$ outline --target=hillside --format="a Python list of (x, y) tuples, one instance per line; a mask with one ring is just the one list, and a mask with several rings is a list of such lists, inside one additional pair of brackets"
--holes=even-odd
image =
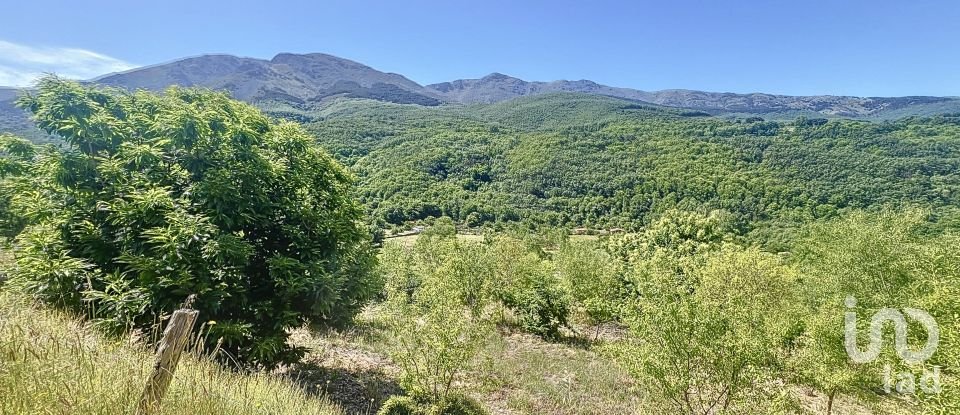
[[(74, 145), (71, 149), (39, 148), (13, 136), (0, 136), (0, 230), (10, 251), (0, 250), (0, 413), (130, 413), (150, 368), (149, 340), (185, 302), (200, 314), (188, 351), (157, 414), (319, 413), (453, 415), (689, 413), (795, 414), (956, 413), (959, 272), (960, 117), (942, 115), (885, 122), (800, 117), (789, 122), (709, 117), (700, 112), (569, 91), (532, 95), (492, 104), (427, 106), (338, 97), (307, 108), (270, 101), (269, 115), (299, 120), (302, 126), (272, 119), (253, 106), (207, 91), (132, 94), (48, 77), (22, 102), (38, 121)], [(840, 338), (849, 332), (851, 297), (859, 301), (852, 315), (865, 316), (888, 304), (919, 304), (910, 317), (934, 319), (944, 343), (921, 368), (898, 367), (876, 377), (886, 359), (858, 364)], [(944, 387), (880, 393), (894, 369), (899, 380), (923, 375)], [(922, 332), (906, 339), (919, 345)]]
[(0, 88), (0, 133), (13, 133), (28, 139), (36, 143), (59, 142), (59, 140), (46, 134), (35, 127), (34, 123), (30, 119), (26, 111), (20, 108), (16, 107), (15, 102), (21, 91), (17, 89), (9, 88)]
[(830, 216), (847, 209), (897, 205), (954, 206), (960, 193), (960, 119), (943, 116), (878, 123), (846, 120), (800, 119), (790, 122), (726, 120), (624, 100), (571, 93), (555, 93), (520, 98), (491, 105), (432, 108), (351, 100), (339, 101), (307, 117), (307, 127), (325, 147), (359, 174), (361, 196), (374, 218), (392, 224), (444, 215), (474, 226), (485, 223), (522, 220), (554, 226), (640, 227), (662, 212), (675, 208), (725, 209), (735, 214), (745, 231), (812, 218)]

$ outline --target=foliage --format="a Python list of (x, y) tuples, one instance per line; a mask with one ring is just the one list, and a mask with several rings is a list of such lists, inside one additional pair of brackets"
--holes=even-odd
[(873, 123), (847, 120), (742, 123), (714, 118), (686, 117), (671, 109), (637, 107), (635, 102), (570, 94), (551, 94), (521, 98), (488, 106), (445, 106), (430, 108), (363, 101), (339, 101), (321, 109), (307, 128), (319, 135), (320, 143), (359, 174), (361, 197), (370, 214), (392, 224), (445, 215), (474, 227), (495, 222), (528, 221), (555, 227), (620, 227), (636, 231), (670, 210), (726, 210), (739, 232), (761, 228), (753, 237), (780, 241), (780, 229), (816, 219), (833, 217), (846, 210), (918, 204), (935, 208), (956, 205), (960, 189), (960, 126), (956, 117), (938, 116)]
[(163, 95), (93, 88), (47, 76), (40, 82), (36, 95), (22, 97), (21, 104), (35, 114), (39, 128), (63, 138), (70, 146), (65, 150), (46, 148), (31, 155), (16, 153), (6, 139), (4, 165), (22, 164), (27, 170), (3, 183), (4, 199), (27, 225), (17, 238), (17, 264), (13, 281), (48, 302), (76, 310), (90, 309), (101, 325), (119, 330), (134, 327), (148, 330), (165, 314), (175, 309), (192, 293), (203, 318), (216, 322), (203, 337), (214, 343), (222, 338), (222, 348), (240, 361), (268, 366), (298, 358), (299, 351), (286, 345), (287, 329), (312, 321), (335, 324), (347, 322), (379, 288), (379, 280), (369, 272), (374, 262), (360, 207), (352, 198), (351, 175), (329, 157), (297, 125), (271, 122), (257, 110), (218, 93), (172, 88)]
[(568, 297), (554, 271), (553, 264), (544, 260), (538, 255), (541, 251), (535, 247), (535, 252), (520, 241), (510, 238), (498, 238), (491, 247), (491, 251), (497, 298), (517, 315), (520, 326), (526, 331), (550, 339), (560, 338), (561, 327), (569, 327), (568, 319), (570, 306)]
[(571, 304), (592, 324), (597, 325), (598, 333), (601, 324), (616, 320), (620, 314), (620, 306), (623, 293), (623, 285), (617, 276), (614, 258), (594, 242), (571, 241), (563, 245), (554, 256), (557, 271), (566, 291), (570, 294)]
[(421, 412), (419, 406), (413, 398), (406, 396), (398, 396), (394, 395), (386, 400), (377, 412), (377, 415), (417, 415)]
[[(960, 308), (956, 299), (956, 282), (960, 273), (956, 253), (957, 236), (930, 229), (927, 212), (918, 210), (906, 211), (889, 211), (876, 214), (859, 213), (836, 220), (808, 226), (802, 239), (797, 242), (796, 261), (804, 272), (808, 313), (796, 354), (791, 360), (797, 380), (823, 390), (832, 400), (837, 394), (854, 395), (866, 400), (873, 396), (872, 390), (884, 385), (882, 365), (889, 364), (895, 372), (909, 371), (918, 377), (922, 370), (938, 366), (948, 375), (957, 365), (957, 332), (956, 317)], [(894, 347), (884, 347), (876, 362), (856, 363), (850, 360), (844, 347), (844, 312), (856, 311), (860, 322), (859, 332), (866, 334), (869, 317), (882, 308), (902, 309), (907, 307), (918, 308), (931, 314), (940, 326), (940, 345), (932, 358), (921, 366), (904, 365), (894, 353)], [(925, 409), (932, 412), (937, 408), (956, 407), (957, 401), (927, 394), (918, 389), (917, 394), (921, 399), (931, 401)], [(909, 332), (910, 344), (923, 344), (927, 334), (913, 326)], [(949, 375), (944, 379), (946, 392), (957, 383), (955, 378)], [(844, 306), (847, 297), (855, 298), (856, 307), (851, 309)], [(862, 333), (858, 345), (862, 349), (866, 336)]]
[(613, 348), (615, 354), (651, 388), (660, 399), (652, 403), (673, 412), (696, 414), (716, 413), (765, 405), (771, 411), (783, 409), (783, 397), (765, 393), (763, 385), (775, 380), (779, 349), (789, 330), (791, 298), (797, 279), (796, 271), (781, 265), (778, 257), (755, 250), (727, 246), (714, 253), (696, 257), (677, 257), (657, 253), (634, 266), (632, 278), (638, 293), (627, 318), (634, 337)]
[(384, 403), (378, 411), (376, 415), (483, 415), (487, 413), (476, 401), (464, 395), (457, 394), (452, 396), (443, 403), (433, 404), (426, 402), (419, 402), (410, 397), (404, 396), (392, 396)]
[(37, 149), (26, 140), (6, 134), (0, 134), (0, 237), (11, 238), (21, 232), (26, 225), (27, 212), (18, 211), (18, 205), (29, 205), (28, 199), (39, 195), (24, 188), (18, 188), (9, 178), (18, 177), (29, 171), (31, 161), (36, 157)]
[(616, 256), (626, 261), (649, 257), (658, 254), (666, 254), (672, 256), (693, 256), (713, 250), (724, 242), (731, 242), (735, 231), (730, 214), (720, 209), (706, 213), (673, 209), (665, 212), (640, 232), (625, 234), (611, 239), (607, 246), (607, 250)]
[(436, 219), (433, 224), (423, 231), (422, 235), (425, 239), (429, 239), (433, 237), (442, 238), (451, 238), (455, 237), (457, 232), (456, 227), (452, 219), (444, 215), (443, 217)]
[[(389, 288), (387, 302), (395, 340), (391, 356), (401, 370), (401, 383), (412, 396), (434, 405), (442, 405), (454, 394), (456, 378), (464, 372), (470, 361), (489, 337), (492, 329), (491, 321), (482, 314), (482, 308), (465, 302), (465, 290), (458, 277), (459, 266), (450, 263), (449, 254), (457, 251), (458, 246), (455, 239), (443, 244), (418, 244), (418, 256), (422, 259), (439, 261), (435, 267), (419, 268), (422, 263), (414, 265), (420, 273), (419, 282), (413, 291), (408, 289), (409, 273), (393, 274), (386, 284)], [(391, 254), (383, 262), (389, 264), (404, 260)], [(473, 305), (472, 312), (468, 312), (468, 305)]]

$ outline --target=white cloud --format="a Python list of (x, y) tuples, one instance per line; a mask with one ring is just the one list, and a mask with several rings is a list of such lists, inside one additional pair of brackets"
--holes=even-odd
[(0, 86), (29, 86), (40, 76), (45, 73), (54, 73), (65, 78), (78, 79), (88, 79), (109, 73), (130, 69), (136, 66), (127, 62), (108, 56), (84, 49), (56, 47), (33, 47), (0, 40)]

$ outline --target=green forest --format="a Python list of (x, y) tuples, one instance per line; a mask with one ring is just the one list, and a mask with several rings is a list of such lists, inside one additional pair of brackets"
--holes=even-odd
[[(9, 134), (0, 135), (0, 232), (4, 239), (0, 287), (0, 413), (128, 413), (135, 405), (144, 365), (129, 357), (147, 354), (168, 315), (190, 296), (201, 317), (186, 365), (162, 413), (485, 414), (952, 414), (960, 411), (960, 113), (874, 121), (798, 117), (789, 121), (728, 117), (594, 95), (555, 92), (491, 104), (423, 106), (351, 98), (300, 106), (272, 101), (246, 104), (209, 90), (172, 87), (162, 94), (90, 86), (49, 76), (17, 101), (44, 134), (42, 144)], [(899, 315), (906, 327), (883, 323), (870, 320), (875, 315)], [(871, 356), (872, 331), (886, 339)], [(936, 333), (924, 328), (917, 315), (935, 320)], [(90, 393), (62, 397), (63, 387)], [(931, 355), (920, 353), (923, 343), (937, 345)]]
[(305, 125), (335, 157), (358, 173), (360, 197), (372, 219), (391, 227), (431, 217), (447, 216), (470, 228), (518, 221), (530, 226), (640, 229), (669, 210), (723, 210), (734, 216), (739, 233), (756, 233), (760, 241), (781, 234), (779, 229), (853, 210), (916, 205), (929, 207), (946, 216), (957, 206), (960, 116), (939, 116), (880, 122), (799, 118), (791, 122), (764, 121), (758, 117), (729, 120), (609, 98), (574, 94), (548, 94), (495, 104), (448, 109), (352, 100), (339, 101), (321, 110), (299, 114)]

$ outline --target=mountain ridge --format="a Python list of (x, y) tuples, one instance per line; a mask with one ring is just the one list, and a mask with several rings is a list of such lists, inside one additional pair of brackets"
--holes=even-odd
[[(789, 119), (797, 116), (887, 119), (905, 116), (960, 112), (960, 98), (923, 96), (889, 97), (861, 97), (832, 95), (798, 96), (763, 93), (712, 92), (686, 89), (670, 89), (650, 91), (604, 85), (590, 80), (528, 81), (498, 72), (477, 79), (462, 79), (426, 85), (422, 85), (400, 74), (380, 71), (362, 63), (323, 53), (279, 53), (270, 59), (243, 57), (226, 54), (206, 54), (100, 76), (88, 82), (130, 89), (162, 90), (172, 85), (195, 86), (227, 91), (235, 98), (257, 104), (274, 101), (305, 108), (310, 108), (334, 98), (365, 98), (388, 102), (429, 106), (452, 104), (492, 104), (520, 97), (555, 92), (572, 92), (606, 96), (705, 112), (712, 115), (733, 116), (761, 116), (778, 119)], [(10, 94), (0, 90), (0, 98)]]
[(835, 95), (796, 96), (755, 92), (751, 93), (714, 92), (685, 89), (669, 89), (654, 91), (647, 91), (603, 85), (589, 80), (527, 81), (500, 73), (495, 72), (484, 77), (476, 79), (460, 79), (447, 82), (425, 85), (454, 101), (464, 103), (493, 103), (522, 96), (553, 92), (580, 92), (642, 101), (659, 105), (707, 111), (714, 114), (733, 113), (750, 113), (763, 114), (779, 112), (808, 112), (831, 116), (856, 118), (873, 116), (883, 111), (901, 109), (911, 105), (922, 105), (951, 102), (960, 110), (960, 99), (952, 97), (911, 96), (899, 97), (862, 97)]

